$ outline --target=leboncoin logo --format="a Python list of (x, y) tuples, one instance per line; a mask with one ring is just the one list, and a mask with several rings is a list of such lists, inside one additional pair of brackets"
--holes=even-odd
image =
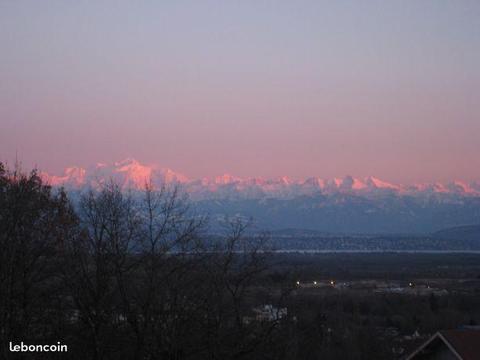
[(57, 344), (37, 345), (30, 344), (28, 345), (22, 342), (19, 344), (14, 344), (11, 342), (9, 342), (9, 350), (12, 352), (68, 352), (68, 346), (57, 341)]

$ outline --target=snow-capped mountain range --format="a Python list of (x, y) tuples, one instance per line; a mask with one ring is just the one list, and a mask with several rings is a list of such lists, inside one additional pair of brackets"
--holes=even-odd
[(427, 233), (448, 227), (473, 224), (480, 224), (480, 182), (470, 183), (455, 181), (446, 184), (436, 183), (404, 185), (390, 183), (371, 177), (359, 179), (348, 176), (332, 179), (313, 177), (301, 180), (293, 180), (287, 177), (273, 179), (253, 178), (241, 178), (230, 175), (199, 179), (190, 179), (183, 175), (155, 165), (145, 165), (133, 159), (126, 159), (112, 164), (99, 164), (86, 168), (75, 167), (67, 168), (62, 176), (53, 176), (42, 172), (43, 178), (53, 186), (64, 186), (75, 200), (84, 189), (95, 188), (106, 181), (113, 180), (125, 189), (141, 190), (148, 181), (156, 188), (165, 185), (179, 185), (183, 191), (187, 192), (197, 211), (208, 214), (211, 219), (221, 221), (227, 216), (252, 217), (260, 228), (272, 230), (290, 228), (316, 230), (333, 233), (409, 233)]
[(312, 196), (322, 194), (344, 194), (369, 196), (394, 194), (403, 195), (420, 195), (451, 194), (476, 197), (480, 195), (480, 182), (467, 183), (460, 181), (454, 181), (446, 184), (436, 183), (411, 184), (407, 185), (390, 183), (374, 177), (368, 177), (360, 179), (347, 176), (342, 178), (324, 179), (317, 177), (312, 177), (301, 180), (293, 180), (287, 177), (283, 177), (271, 179), (257, 178), (240, 178), (227, 174), (213, 178), (191, 179), (170, 169), (163, 168), (156, 165), (144, 165), (131, 157), (121, 161), (110, 164), (99, 163), (88, 168), (72, 167), (65, 169), (64, 174), (59, 176), (41, 173), (42, 177), (53, 186), (63, 186), (68, 189), (79, 189), (85, 187), (96, 187), (100, 184), (111, 179), (126, 189), (142, 189), (148, 181), (158, 188), (164, 184), (178, 184), (194, 199), (219, 199), (228, 198), (257, 199), (266, 198), (291, 199), (302, 196)]

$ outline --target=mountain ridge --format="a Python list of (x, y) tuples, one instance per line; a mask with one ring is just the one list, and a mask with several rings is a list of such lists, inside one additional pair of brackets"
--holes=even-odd
[(326, 179), (318, 177), (310, 177), (299, 180), (294, 180), (286, 176), (268, 179), (259, 177), (243, 178), (228, 174), (210, 178), (190, 179), (186, 176), (167, 168), (163, 168), (157, 165), (145, 165), (132, 158), (128, 158), (111, 164), (98, 163), (87, 168), (77, 167), (70, 167), (66, 168), (63, 175), (51, 175), (45, 172), (40, 173), (43, 179), (53, 186), (62, 186), (72, 189), (77, 189), (83, 187), (95, 187), (111, 179), (119, 184), (122, 188), (141, 189), (148, 183), (158, 187), (167, 184), (175, 184), (180, 185), (195, 198), (226, 197), (234, 195), (247, 198), (260, 198), (264, 197), (287, 198), (324, 194), (341, 193), (363, 195), (381, 195), (390, 193), (400, 195), (415, 195), (454, 194), (468, 196), (480, 196), (480, 182), (474, 182), (468, 183), (457, 180), (447, 183), (394, 184), (384, 181), (373, 176), (362, 178), (357, 178), (347, 175), (342, 178)]

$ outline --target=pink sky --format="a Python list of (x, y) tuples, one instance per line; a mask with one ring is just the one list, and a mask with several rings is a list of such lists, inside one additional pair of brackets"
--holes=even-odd
[(116, 161), (128, 157), (174, 169), (193, 178), (230, 173), (240, 176), (274, 177), (284, 175), (294, 178), (317, 176), (329, 178), (348, 174), (360, 177), (372, 175), (394, 182), (480, 180), (480, 42), (480, 4), (474, 1), (439, 3), (435, 1), (370, 1), (362, 4), (312, 1), (286, 2), (232, 2), (214, 1), (173, 4), (120, 2), (96, 4), (39, 3), (18, 1), (0, 3), (0, 159), (12, 162), (16, 153), (27, 168), (36, 165), (47, 171), (60, 174), (64, 167)]

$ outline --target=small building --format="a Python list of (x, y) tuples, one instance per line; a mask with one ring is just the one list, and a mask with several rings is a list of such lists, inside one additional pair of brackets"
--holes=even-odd
[(255, 319), (258, 321), (277, 321), (287, 316), (287, 308), (277, 308), (270, 304), (266, 305), (263, 305), (265, 306), (258, 308), (254, 308), (253, 310), (255, 314)]
[(437, 332), (432, 337), (405, 359), (407, 360), (476, 360), (480, 359), (480, 330), (474, 329), (461, 329), (457, 330), (449, 330)]
[(259, 307), (253, 309), (254, 316), (243, 316), (243, 323), (249, 324), (255, 321), (260, 322), (271, 322), (278, 321), (282, 319), (287, 317), (288, 312), (286, 307), (284, 308), (278, 308), (270, 304)]

